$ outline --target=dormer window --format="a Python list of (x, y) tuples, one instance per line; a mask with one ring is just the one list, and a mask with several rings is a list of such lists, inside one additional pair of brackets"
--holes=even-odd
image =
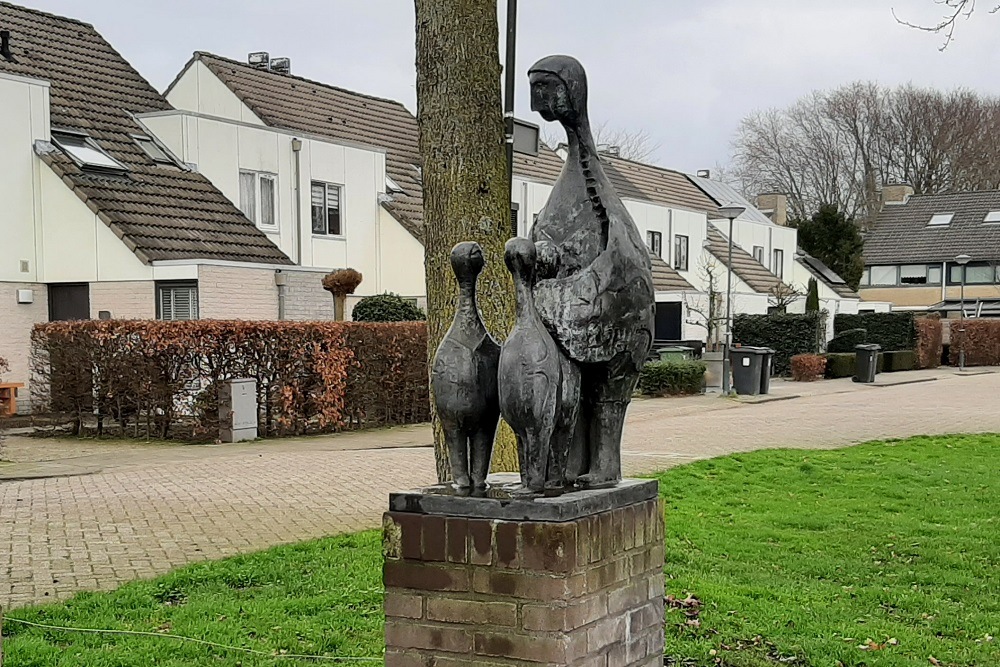
[(995, 210), (993, 211), (989, 211), (985, 216), (983, 220), (984, 223), (1000, 223), (1000, 210)]
[(954, 213), (942, 213), (933, 215), (930, 220), (927, 226), (935, 226), (937, 227), (950, 225), (954, 216)]
[(81, 169), (122, 173), (128, 171), (127, 167), (113, 158), (97, 145), (95, 141), (86, 135), (66, 132), (53, 132), (52, 137), (53, 142), (75, 162)]

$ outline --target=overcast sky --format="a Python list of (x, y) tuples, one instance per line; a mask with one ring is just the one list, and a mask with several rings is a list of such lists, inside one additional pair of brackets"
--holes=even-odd
[[(856, 80), (873, 80), (892, 85), (906, 82), (945, 89), (963, 87), (1000, 95), (1000, 17), (988, 14), (986, 4), (971, 20), (960, 22), (954, 43), (943, 53), (938, 50), (944, 38), (898, 25), (891, 10), (916, 23), (934, 23), (942, 9), (928, 0), (521, 0), (518, 39), (518, 115), (538, 123), (525, 95), (526, 69), (539, 57), (557, 52), (577, 56), (589, 70), (592, 119), (623, 129), (645, 129), (660, 146), (653, 159), (663, 166), (690, 171), (728, 163), (732, 138), (741, 118), (757, 109), (787, 105), (814, 89), (826, 89)], [(196, 49), (243, 60), (249, 51), (266, 50), (274, 56), (290, 56), (295, 74), (365, 93), (395, 99), (415, 110), (413, 0), (21, 0), (33, 7), (91, 22), (154, 86), (163, 90)]]

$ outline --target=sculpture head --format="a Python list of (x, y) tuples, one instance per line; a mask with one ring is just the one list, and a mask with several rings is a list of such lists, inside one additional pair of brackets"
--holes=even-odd
[(504, 259), (509, 270), (515, 278), (529, 285), (533, 283), (537, 254), (535, 244), (527, 238), (516, 237), (506, 241)]
[(462, 242), (453, 247), (451, 254), (451, 263), (454, 272), (459, 281), (475, 281), (485, 265), (485, 261), (481, 246), (475, 242)]
[(587, 114), (587, 84), (585, 71), (581, 63), (571, 56), (553, 55), (544, 58), (535, 63), (529, 70), (529, 78), (532, 110), (538, 113), (547, 121), (557, 121), (565, 125), (574, 125)]

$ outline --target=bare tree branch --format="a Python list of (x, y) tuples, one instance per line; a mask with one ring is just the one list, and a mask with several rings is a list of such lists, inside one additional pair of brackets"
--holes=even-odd
[[(902, 25), (919, 30), (938, 34), (945, 33), (945, 41), (939, 50), (943, 51), (947, 49), (953, 39), (957, 22), (960, 17), (967, 19), (971, 17), (975, 10), (977, 0), (934, 0), (936, 4), (946, 7), (948, 10), (940, 21), (933, 25), (920, 25), (900, 18), (893, 7), (892, 13), (895, 20)], [(994, 14), (1000, 11), (1000, 4), (992, 8), (989, 13)]]
[[(599, 150), (626, 159), (639, 162), (647, 161), (662, 145), (645, 130), (631, 130), (620, 128), (613, 128), (605, 121), (594, 126), (592, 130)], [(544, 129), (542, 133), (542, 141), (551, 148), (556, 149), (565, 139)]]

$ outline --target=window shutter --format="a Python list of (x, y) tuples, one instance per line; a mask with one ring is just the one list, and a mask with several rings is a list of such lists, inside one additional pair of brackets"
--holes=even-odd
[(342, 234), (340, 216), (340, 188), (332, 185), (327, 185), (326, 189), (327, 227), (327, 233), (334, 235), (338, 235)]
[(173, 304), (172, 293), (169, 288), (161, 288), (159, 293), (160, 295), (160, 318), (163, 320), (173, 320)]
[(167, 321), (192, 320), (199, 318), (198, 305), (198, 290), (197, 285), (164, 285), (159, 288), (160, 310), (160, 319)]
[(240, 196), (240, 209), (248, 219), (257, 224), (256, 205), (256, 175), (251, 172), (241, 172), (239, 174)]
[(261, 216), (260, 221), (261, 226), (273, 227), (276, 226), (275, 204), (275, 193), (276, 187), (275, 178), (270, 175), (261, 175), (260, 182)]
[(510, 212), (510, 235), (512, 238), (518, 236), (518, 219), (519, 209), (516, 207), (511, 207)]

